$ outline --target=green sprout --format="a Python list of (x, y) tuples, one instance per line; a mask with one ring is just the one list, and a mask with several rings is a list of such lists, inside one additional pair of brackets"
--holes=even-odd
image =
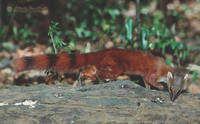
[(58, 27), (59, 23), (57, 22), (53, 22), (52, 20), (51, 24), (53, 25), (49, 26), (48, 36), (50, 36), (50, 41), (53, 45), (55, 55), (56, 54), (57, 54), (59, 49), (63, 49), (64, 46), (66, 46), (66, 43), (62, 41), (61, 37), (60, 39), (61, 32)]

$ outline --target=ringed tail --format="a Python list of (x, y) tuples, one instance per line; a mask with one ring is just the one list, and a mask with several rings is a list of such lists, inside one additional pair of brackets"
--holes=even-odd
[(14, 69), (18, 72), (29, 70), (44, 70), (48, 69), (49, 70), (62, 71), (66, 71), (72, 69), (77, 69), (83, 66), (86, 66), (95, 62), (97, 55), (96, 57), (95, 53), (81, 54), (71, 54), (63, 53), (61, 54), (49, 54), (45, 55), (29, 56), (24, 57), (15, 59), (13, 63)]

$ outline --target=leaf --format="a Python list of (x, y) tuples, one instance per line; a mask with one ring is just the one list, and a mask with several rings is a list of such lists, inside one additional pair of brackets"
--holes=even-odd
[(178, 49), (181, 50), (182, 50), (184, 46), (183, 43), (179, 43), (178, 45)]
[(194, 71), (193, 74), (194, 83), (198, 85), (199, 85), (198, 80), (198, 72), (196, 71)]
[(175, 41), (171, 43), (171, 46), (172, 50), (176, 50), (175, 49), (177, 46), (177, 41), (176, 43)]
[(84, 37), (82, 36), (83, 28), (77, 28), (79, 27), (75, 28), (75, 30), (79, 38), (80, 38)]
[(159, 38), (160, 34), (160, 28), (159, 30), (160, 26), (160, 23), (156, 20), (155, 20), (151, 29), (151, 32), (154, 36), (158, 36)]
[(149, 47), (151, 50), (155, 49), (156, 45), (156, 43), (155, 42), (151, 42), (149, 45)]
[(166, 45), (164, 44), (163, 43), (161, 47), (162, 51), (162, 55), (163, 54), (165, 53)]
[(16, 35), (18, 34), (17, 27), (15, 26), (13, 26), (13, 31), (14, 35), (18, 36)]
[(118, 14), (119, 16), (120, 12), (118, 9), (109, 9), (108, 12), (111, 16), (113, 20), (114, 19), (115, 19)]
[(184, 60), (188, 57), (189, 51), (187, 50), (185, 50), (183, 54), (183, 58)]
[(168, 65), (170, 65), (172, 62), (173, 61), (169, 58), (168, 58), (165, 60)]
[(126, 37), (128, 40), (132, 40), (133, 35), (132, 37), (133, 26), (133, 22), (131, 18), (127, 18), (129, 19), (127, 20), (125, 25), (126, 31)]
[(110, 26), (109, 24), (103, 24), (103, 31), (105, 31), (109, 30)]
[(92, 33), (90, 32), (92, 31), (86, 30), (82, 33), (84, 33), (84, 37), (90, 37)]
[(13, 33), (16, 41), (17, 39), (18, 41), (18, 31), (16, 26), (13, 26)]
[(141, 48), (142, 50), (146, 50), (148, 47), (148, 41), (150, 36), (150, 32), (148, 28), (144, 27), (142, 27), (140, 34), (140, 42)]

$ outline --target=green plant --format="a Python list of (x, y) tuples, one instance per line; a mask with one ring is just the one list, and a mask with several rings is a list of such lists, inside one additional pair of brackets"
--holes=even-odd
[(176, 41), (174, 35), (176, 34), (171, 34), (169, 30), (164, 24), (160, 24), (157, 20), (155, 20), (152, 27), (149, 29), (147, 29), (151, 36), (148, 38), (149, 44), (149, 48), (152, 49), (157, 49), (161, 50), (162, 55), (163, 54), (165, 53), (167, 49), (172, 51), (173, 55), (177, 58), (178, 63), (179, 63), (187, 58), (189, 52), (187, 47), (186, 44), (182, 43), (183, 42), (178, 42)]
[(197, 71), (193, 71), (193, 75), (194, 83), (197, 85), (199, 85), (198, 78), (198, 72)]
[(55, 55), (56, 54), (57, 54), (59, 49), (62, 48), (63, 48), (64, 44), (65, 45), (67, 44), (63, 42), (62, 39), (60, 39), (61, 32), (60, 32), (58, 27), (59, 23), (57, 22), (52, 22), (54, 21), (51, 22), (52, 26), (49, 26), (48, 36), (50, 36), (50, 41), (53, 45)]
[(128, 18), (125, 25), (126, 31), (126, 38), (128, 41), (128, 42), (132, 43), (133, 39), (132, 41), (133, 37), (132, 35), (133, 33), (133, 20), (130, 18)]
[[(133, 47), (136, 40), (134, 39), (139, 39), (138, 43), (139, 48), (143, 50), (152, 49), (156, 49), (160, 50), (163, 55), (165, 54), (167, 49), (172, 51), (173, 55), (178, 58), (178, 63), (179, 63), (184, 60), (188, 57), (188, 52), (189, 52), (187, 47), (184, 43), (180, 42), (176, 42), (174, 35), (172, 35), (167, 27), (163, 24), (159, 23), (159, 21), (155, 19), (151, 27), (143, 24), (139, 33), (140, 33), (139, 38), (137, 37), (138, 35), (131, 36), (133, 35), (133, 32), (136, 32), (136, 27), (131, 18), (128, 18), (125, 24), (125, 30), (126, 28), (124, 35), (125, 35), (123, 40), (127, 42), (124, 43), (127, 43)], [(167, 61), (168, 63), (172, 61), (168, 59)], [(134, 38), (135, 37), (137, 38)]]
[[(66, 32), (68, 32), (70, 39), (74, 39), (73, 32), (75, 32), (75, 36), (77, 36), (79, 39), (90, 39), (91, 41), (95, 41), (103, 36), (103, 34), (106, 34), (109, 35), (109, 37), (112, 36), (114, 33), (119, 32), (120, 28), (123, 27), (120, 25), (121, 22), (123, 22), (123, 19), (121, 12), (121, 4), (118, 4), (117, 2), (108, 2), (108, 1), (101, 0), (99, 1), (94, 1), (94, 0), (81, 0), (82, 1), (70, 0), (70, 2), (67, 3), (66, 8), (68, 18), (66, 18), (68, 21), (68, 27), (67, 28), (69, 29)], [(68, 27), (72, 27), (72, 28), (68, 28)], [(70, 21), (69, 19), (71, 19)]]
[(126, 19), (125, 24), (125, 28), (122, 28), (122, 29), (119, 35), (120, 39), (123, 41), (122, 48), (129, 46), (131, 46), (131, 48), (134, 48), (134, 44), (136, 40), (136, 38), (138, 37), (134, 36), (133, 35), (136, 25), (133, 21), (132, 18), (131, 19), (130, 17)]
[(2, 26), (2, 28), (0, 30), (0, 38), (2, 41), (6, 39), (8, 31), (8, 26)]
[(58, 25), (60, 24), (57, 22), (53, 22), (52, 20), (51, 25), (52, 26), (49, 26), (48, 36), (50, 36), (50, 42), (53, 44), (54, 52), (56, 55), (60, 49), (61, 50), (66, 49), (69, 54), (73, 48), (74, 49), (76, 44), (77, 43), (73, 40), (68, 43), (68, 44), (62, 41), (62, 39), (60, 37), (62, 33), (63, 32), (59, 31)]
[(30, 44), (33, 38), (36, 37), (36, 33), (35, 33), (31, 31), (29, 30), (31, 29), (29, 29), (27, 24), (24, 24), (24, 27), (19, 29), (17, 26), (13, 26), (12, 31), (13, 29), (14, 40), (16, 40), (16, 41), (20, 40), (24, 42), (23, 44), (26, 45)]

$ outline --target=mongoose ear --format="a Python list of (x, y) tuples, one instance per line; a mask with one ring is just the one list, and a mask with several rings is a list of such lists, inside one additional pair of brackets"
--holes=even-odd
[(184, 81), (183, 80), (184, 83), (183, 88), (184, 90), (188, 89), (188, 88), (191, 83), (191, 81), (188, 81), (189, 77), (189, 75), (187, 74), (185, 74), (183, 79)]
[(188, 78), (188, 74), (185, 74), (184, 76), (184, 80), (187, 80)]
[(173, 76), (171, 72), (169, 71), (167, 74), (167, 79), (170, 80), (168, 79), (173, 79)]

